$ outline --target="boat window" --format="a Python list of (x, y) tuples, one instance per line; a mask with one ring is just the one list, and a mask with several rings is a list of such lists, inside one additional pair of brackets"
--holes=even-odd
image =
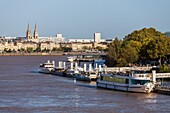
[(40, 64), (40, 67), (44, 67), (44, 64)]
[(128, 79), (122, 78), (113, 77), (107, 76), (103, 76), (103, 79), (104, 81), (113, 82), (119, 83), (128, 84)]
[(100, 79), (103, 80), (103, 76), (101, 76)]
[(145, 71), (137, 70), (133, 72), (135, 73), (133, 74), (141, 74), (145, 73)]
[(148, 82), (150, 81), (148, 80), (133, 80), (132, 78), (131, 83), (137, 85), (138, 84), (143, 85)]
[(129, 79), (126, 79), (125, 82), (125, 84), (129, 84)]

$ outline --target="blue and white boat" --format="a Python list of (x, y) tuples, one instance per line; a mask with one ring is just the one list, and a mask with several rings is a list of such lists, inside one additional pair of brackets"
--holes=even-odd
[(51, 72), (51, 70), (53, 70), (55, 66), (55, 62), (54, 61), (50, 62), (49, 59), (46, 63), (40, 64), (39, 70), (39, 74), (40, 73), (50, 74)]
[[(155, 74), (151, 74), (147, 73), (144, 71), (139, 71), (135, 70), (137, 71), (131, 71), (131, 73), (121, 73), (105, 74), (101, 74), (97, 81), (97, 87), (99, 87), (109, 89), (124, 91), (134, 92), (149, 93), (151, 92), (155, 85), (154, 86), (154, 82), (157, 80), (152, 76), (155, 76)], [(154, 78), (155, 80), (153, 80)]]

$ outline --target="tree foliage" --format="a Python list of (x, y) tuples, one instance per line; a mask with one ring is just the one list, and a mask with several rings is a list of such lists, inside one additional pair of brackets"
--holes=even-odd
[(136, 30), (126, 36), (125, 37), (123, 40), (118, 40), (118, 38), (115, 39), (108, 47), (108, 53), (107, 57), (108, 59), (106, 62), (108, 66), (126, 66), (130, 63), (137, 63), (141, 61), (145, 61), (146, 62), (154, 60), (158, 60), (157, 61), (169, 54), (170, 54), (170, 39), (168, 38), (162, 33), (158, 31), (157, 31), (153, 28), (144, 28), (140, 30)]
[(106, 63), (108, 66), (113, 66), (119, 64), (118, 62), (119, 56), (120, 58), (121, 48), (122, 42), (120, 39), (119, 41), (117, 37), (113, 42), (108, 45), (108, 53)]
[(165, 65), (161, 65), (159, 71), (160, 72), (169, 73), (170, 71), (170, 67), (169, 69), (168, 65), (164, 64)]

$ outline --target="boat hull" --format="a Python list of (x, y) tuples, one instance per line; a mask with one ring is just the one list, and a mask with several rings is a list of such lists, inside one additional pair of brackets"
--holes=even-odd
[(124, 91), (131, 92), (144, 93), (148, 93), (145, 89), (143, 85), (139, 86), (128, 86), (128, 84), (122, 84), (124, 85), (117, 84), (111, 83), (113, 84), (100, 81), (97, 81), (96, 83), (97, 87), (102, 88), (115, 90)]
[(39, 73), (48, 74), (52, 73), (51, 72), (51, 70), (47, 69), (41, 69), (40, 68)]
[(73, 77), (73, 74), (70, 74), (66, 73), (66, 77), (71, 78)]
[(54, 71), (56, 72), (51, 71), (52, 76), (53, 75), (60, 76), (64, 76), (64, 72), (58, 72)]
[(98, 77), (97, 74), (90, 74), (89, 77), (92, 81), (96, 81)]
[(75, 73), (74, 78), (76, 78), (76, 80), (82, 81), (86, 81), (90, 82), (92, 80), (88, 77), (83, 75), (76, 74)]

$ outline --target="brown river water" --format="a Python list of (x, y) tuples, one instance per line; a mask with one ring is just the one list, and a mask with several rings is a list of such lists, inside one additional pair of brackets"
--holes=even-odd
[(66, 56), (0, 56), (0, 113), (146, 113), (150, 112), (159, 113), (170, 113), (170, 96), (160, 94), (152, 93), (148, 94), (138, 93), (134, 93), (115, 91), (104, 89), (100, 89), (96, 88), (95, 82), (89, 83), (76, 81), (75, 83), (73, 79), (38, 73), (39, 64), (47, 61), (47, 59), (57, 61), (62, 60), (66, 60)]

